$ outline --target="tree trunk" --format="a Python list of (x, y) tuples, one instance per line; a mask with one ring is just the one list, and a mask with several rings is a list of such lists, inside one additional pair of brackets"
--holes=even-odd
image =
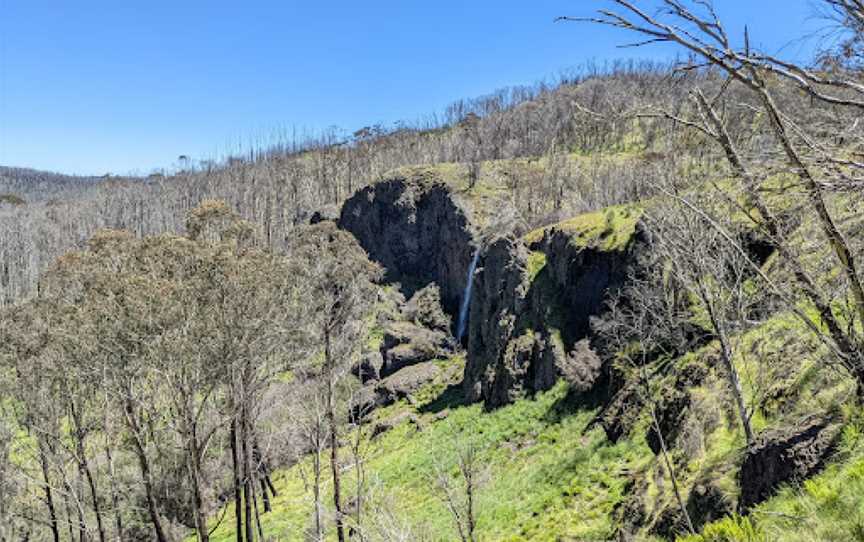
[(74, 525), (72, 507), (70, 503), (69, 496), (73, 493), (70, 485), (64, 474), (64, 491), (61, 492), (63, 496), (66, 519), (68, 534), (68, 538), (70, 541), (74, 541)]
[(320, 426), (320, 420), (317, 420), (318, 426), (316, 430), (315, 455), (313, 456), (314, 482), (313, 490), (314, 500), (314, 518), (316, 538), (314, 542), (319, 542), (322, 538), (321, 511), (321, 497), (320, 493), (321, 481), (321, 449)]
[(48, 512), (50, 530), (52, 534), (52, 538), (54, 542), (59, 542), (60, 537), (58, 521), (51, 487), (48, 461), (44, 447), (40, 439), (39, 445), (40, 461), (44, 484), (45, 502)]
[[(116, 532), (115, 535), (117, 542), (122, 542), (123, 538), (123, 526), (122, 517), (119, 504), (119, 493), (117, 489), (116, 478), (113, 455), (110, 444), (106, 442), (105, 450), (106, 456), (108, 462), (109, 476), (111, 488), (111, 498)], [(106, 415), (106, 435), (111, 435)]]
[(265, 514), (272, 512), (272, 507), (268, 490), (268, 486), (265, 480), (266, 477), (262, 476), (259, 480), (261, 488), (262, 502)]
[(242, 410), (241, 431), (242, 436), (240, 449), (242, 454), (244, 478), (243, 477), (244, 499), (245, 532), (246, 542), (253, 542), (255, 538), (253, 507), (255, 496), (255, 492), (254, 475), (252, 465), (249, 434), (248, 414), (245, 404)]
[(732, 347), (724, 326), (717, 316), (715, 308), (701, 281), (699, 285), (700, 295), (705, 305), (714, 328), (721, 344), (721, 355), (729, 380), (730, 385), (736, 404), (748, 446), (752, 445), (755, 439), (751, 426), (738, 373), (734, 364)]
[(85, 443), (86, 435), (81, 422), (81, 412), (77, 407), (74, 399), (70, 399), (69, 404), (71, 416), (74, 426), (74, 431), (76, 442), (77, 459), (79, 466), (79, 470), (83, 473), (88, 484), (97, 525), (100, 542), (106, 542), (106, 537), (98, 495), (98, 490), (96, 484), (86, 453), (86, 448)]
[(201, 487), (201, 473), (200, 456), (197, 438), (197, 432), (193, 428), (187, 438), (187, 456), (193, 493), (193, 512), (198, 541), (201, 542), (209, 542), (209, 532), (207, 524), (207, 520), (203, 510), (203, 501)]
[(235, 527), (235, 536), (236, 542), (244, 542), (242, 507), (242, 480), (241, 473), (240, 456), (238, 448), (238, 439), (237, 422), (235, 418), (231, 424), (230, 439), (231, 443), (234, 489)]
[(344, 521), (341, 493), (341, 478), (338, 457), (338, 432), (334, 400), (334, 362), (332, 355), (329, 330), (325, 330), (325, 362), (327, 366), (327, 416), (329, 428), (330, 460), (333, 483), (333, 499), (336, 518), (336, 530), (338, 542), (345, 542)]
[(149, 461), (141, 437), (141, 433), (134, 406), (127, 397), (126, 404), (126, 418), (132, 432), (132, 439), (139, 465), (140, 473), (144, 484), (149, 516), (156, 536), (157, 542), (166, 542), (168, 540), (159, 517), (157, 505), (153, 489), (152, 476)]

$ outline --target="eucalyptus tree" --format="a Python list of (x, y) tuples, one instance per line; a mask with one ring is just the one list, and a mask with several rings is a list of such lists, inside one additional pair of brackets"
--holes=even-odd
[(312, 357), (306, 372), (315, 374), (327, 431), (327, 443), (330, 449), (330, 468), (332, 476), (336, 535), (340, 542), (345, 540), (345, 522), (347, 513), (342, 492), (341, 465), (339, 457), (340, 439), (340, 425), (348, 416), (348, 403), (342, 399), (349, 396), (344, 390), (351, 367), (367, 334), (371, 311), (377, 299), (378, 288), (375, 282), (380, 275), (380, 269), (368, 260), (366, 254), (353, 237), (328, 221), (299, 230), (288, 250), (288, 256), (300, 281), (305, 285), (306, 316), (303, 322), (303, 328)]
[(292, 262), (283, 256), (260, 247), (254, 236), (254, 227), (237, 217), (223, 202), (207, 201), (190, 213), (188, 229), (191, 241), (199, 245), (200, 255), (187, 281), (191, 288), (186, 293), (199, 304), (193, 325), (185, 331), (191, 335), (198, 360), (194, 364), (203, 370), (217, 371), (225, 383), (222, 409), (230, 424), (229, 437), (234, 476), (237, 538), (252, 542), (256, 537), (255, 527), (260, 525), (257, 492), (263, 481), (260, 460), (256, 459), (257, 423), (266, 391), (280, 375), (290, 370), (299, 345), (305, 340), (299, 328), (309, 306), (301, 293), (306, 287)]

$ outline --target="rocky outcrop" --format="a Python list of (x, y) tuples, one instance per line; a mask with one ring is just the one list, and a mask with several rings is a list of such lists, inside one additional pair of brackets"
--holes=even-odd
[(439, 287), (435, 284), (430, 284), (415, 293), (413, 297), (405, 304), (402, 311), (402, 315), (407, 321), (411, 321), (420, 326), (439, 332), (448, 333), (450, 326), (450, 319), (443, 310)]
[[(697, 481), (690, 490), (685, 503), (686, 510), (694, 529), (698, 532), (707, 524), (727, 516), (735, 512), (734, 500), (728, 495), (713, 481)], [(650, 534), (666, 540), (676, 540), (681, 536), (688, 534), (688, 524), (677, 502), (670, 502), (662, 509), (648, 529)]]
[(340, 227), (352, 233), (372, 258), (386, 268), (386, 280), (400, 283), (403, 291), (408, 297), (421, 288), (433, 282), (439, 285), (442, 304), (450, 315), (456, 315), (466, 282), (467, 272), (476, 248), (475, 233), (467, 212), (447, 185), (441, 181), (419, 178), (412, 179), (398, 178), (373, 184), (359, 191), (344, 204), (339, 221)]
[(370, 383), (359, 391), (354, 397), (352, 407), (352, 416), (356, 419), (361, 419), (366, 417), (378, 408), (388, 406), (402, 399), (411, 399), (411, 395), (427, 384), (432, 382), (442, 375), (442, 371), (437, 365), (430, 363), (424, 363), (407, 367), (379, 381)]
[(827, 417), (817, 417), (804, 420), (791, 428), (766, 432), (758, 437), (756, 441), (747, 451), (739, 473), (739, 482), (741, 490), (739, 507), (743, 513), (773, 495), (782, 484), (800, 482), (819, 472), (835, 449), (840, 433), (840, 425)]
[(378, 351), (364, 353), (360, 360), (355, 363), (351, 370), (352, 374), (356, 377), (363, 383), (373, 380), (379, 380), (381, 377), (381, 370), (384, 363), (382, 354)]
[(505, 237), (492, 242), (482, 253), (478, 262), (470, 307), (470, 315), (468, 337), (468, 354), (463, 383), (465, 396), (468, 401), (486, 400), (488, 406), (506, 403), (509, 398), (521, 391), (521, 381), (527, 371), (526, 364), (533, 355), (534, 345), (533, 335), (517, 328), (517, 321), (526, 308), (530, 283), (527, 271), (528, 254), (527, 249), (519, 240), (511, 237)]
[[(667, 447), (673, 447), (685, 426), (685, 420), (692, 403), (690, 389), (702, 384), (708, 376), (708, 367), (703, 363), (693, 360), (680, 367), (674, 372), (675, 377), (671, 385), (663, 386), (659, 391), (654, 407), (657, 425), (662, 433), (664, 442)], [(646, 440), (654, 455), (659, 454), (662, 448), (657, 429), (652, 423), (646, 436)]]
[(616, 443), (623, 437), (629, 436), (639, 420), (644, 404), (640, 391), (640, 386), (638, 382), (632, 381), (616, 392), (595, 419), (591, 425), (598, 424), (602, 427), (607, 437), (612, 443)]
[(561, 375), (569, 378), (578, 392), (589, 392), (601, 378), (600, 362), (587, 343), (579, 343), (590, 335), (590, 319), (603, 311), (607, 293), (622, 283), (633, 257), (632, 250), (607, 251), (576, 245), (566, 233), (553, 229), (531, 247), (545, 258), (545, 267), (529, 270), (529, 250), (521, 239), (502, 237), (489, 244), (481, 253), (475, 277), (474, 293), (471, 299), (467, 362), (464, 383), (466, 397), (470, 400), (483, 400), (488, 409), (510, 403), (521, 395), (549, 389)]
[(409, 322), (391, 322), (386, 328), (383, 343), (381, 347), (382, 362), (379, 373), (382, 378), (393, 374), (406, 367), (440, 358), (447, 357), (452, 354), (452, 344), (450, 338), (444, 332), (428, 329)]

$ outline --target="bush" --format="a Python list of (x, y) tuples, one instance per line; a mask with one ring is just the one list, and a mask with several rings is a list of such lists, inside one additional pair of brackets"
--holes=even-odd
[(682, 538), (678, 537), (678, 542), (768, 542), (768, 537), (757, 524), (747, 517), (735, 515), (723, 519), (717, 522), (707, 525), (701, 534), (687, 536)]

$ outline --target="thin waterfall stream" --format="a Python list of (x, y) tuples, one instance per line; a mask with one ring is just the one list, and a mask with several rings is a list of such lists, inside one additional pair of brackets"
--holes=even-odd
[(479, 259), (480, 251), (479, 246), (474, 254), (468, 270), (467, 280), (459, 312), (456, 337), (457, 342), (461, 342), (464, 335), (470, 304), (471, 295), (476, 267)]

